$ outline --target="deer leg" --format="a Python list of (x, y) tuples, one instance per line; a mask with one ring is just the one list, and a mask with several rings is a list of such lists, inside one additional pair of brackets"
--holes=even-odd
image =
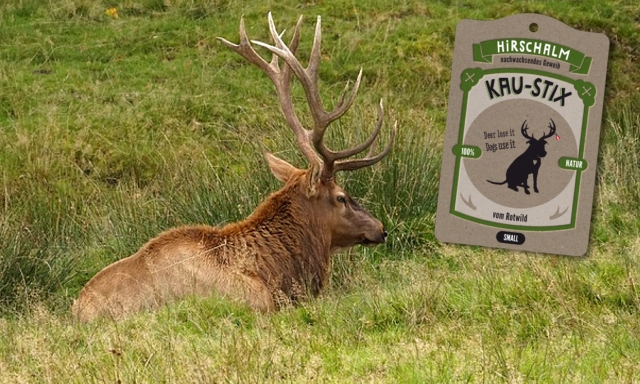
[(527, 179), (524, 180), (522, 184), (522, 186), (524, 190), (527, 195), (530, 194), (529, 187), (527, 183), (528, 179), (528, 177), (527, 175)]
[(537, 185), (537, 181), (538, 171), (541, 164), (540, 160), (538, 160), (534, 167), (532, 174), (533, 176), (533, 184), (534, 192), (538, 193), (539, 191)]
[(511, 176), (509, 171), (507, 171), (507, 177), (506, 175), (507, 181), (507, 187), (517, 192), (518, 192), (518, 188), (517, 188), (519, 184), (518, 180), (513, 178), (514, 177), (509, 177)]
[(255, 310), (263, 312), (270, 312), (276, 309), (276, 306), (268, 287), (263, 282), (256, 278), (246, 277), (243, 282), (245, 283), (244, 293), (244, 301)]

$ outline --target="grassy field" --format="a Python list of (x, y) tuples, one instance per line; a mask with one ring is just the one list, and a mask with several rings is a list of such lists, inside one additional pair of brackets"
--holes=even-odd
[[(635, 1), (428, 1), (410, 0), (316, 1), (143, 0), (109, 1), (71, 0), (13, 0), (0, 3), (0, 382), (92, 383), (221, 382), (635, 382), (640, 375), (640, 214), (640, 5)], [(364, 138), (375, 123), (377, 100), (385, 99), (388, 128), (396, 118), (401, 130), (392, 154), (373, 168), (342, 175), (341, 184), (389, 228), (389, 242), (375, 248), (357, 248), (335, 257), (331, 284), (321, 297), (297, 307), (266, 316), (220, 298), (190, 299), (117, 323), (102, 320), (85, 326), (73, 322), (69, 304), (89, 278), (109, 263), (134, 253), (147, 239), (174, 225), (197, 223), (220, 224), (246, 217), (264, 197), (279, 187), (260, 155), (265, 148), (304, 168), (278, 107), (272, 86), (264, 75), (215, 41), (218, 35), (237, 42), (238, 21), (243, 14), (251, 37), (267, 40), (266, 13), (271, 10), (280, 29), (292, 29), (299, 14), (306, 15), (301, 52), (308, 52), (315, 16), (323, 15), (323, 59), (321, 73), (323, 95), (328, 104), (335, 103), (344, 84), (364, 68), (364, 79), (355, 107), (328, 132), (332, 147), (346, 146)], [(442, 244), (432, 235), (456, 22), (464, 18), (493, 19), (524, 12), (543, 13), (578, 29), (606, 33), (611, 47), (590, 246), (586, 257), (571, 258)]]

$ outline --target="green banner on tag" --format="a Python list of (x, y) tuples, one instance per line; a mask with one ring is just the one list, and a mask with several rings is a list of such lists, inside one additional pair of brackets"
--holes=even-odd
[[(570, 65), (570, 72), (577, 74), (588, 74), (592, 59), (581, 52), (565, 46), (540, 40), (526, 39), (495, 39), (484, 41), (478, 44), (473, 44), (473, 60), (479, 62), (491, 63), (493, 55), (521, 54), (542, 56), (566, 62)], [(531, 60), (536, 60), (523, 57), (512, 57), (507, 61), (526, 64)]]

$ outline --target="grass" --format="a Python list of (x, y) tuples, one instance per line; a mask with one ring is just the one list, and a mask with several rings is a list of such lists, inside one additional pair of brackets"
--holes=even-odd
[[(0, 4), (0, 239), (0, 382), (471, 382), (633, 382), (638, 375), (640, 295), (639, 170), (640, 132), (639, 6), (632, 1), (446, 2), (401, 1), (237, 2), (218, 0), (64, 1), (18, 0)], [(332, 282), (322, 296), (299, 307), (266, 316), (217, 298), (191, 299), (117, 323), (75, 324), (68, 310), (71, 302), (86, 281), (104, 266), (136, 251), (147, 239), (172, 226), (191, 223), (219, 224), (244, 218), (269, 193), (278, 188), (260, 155), (266, 148), (301, 166), (305, 166), (279, 113), (271, 84), (262, 74), (214, 41), (217, 35), (236, 41), (239, 18), (244, 15), (250, 36), (267, 39), (266, 12), (272, 10), (278, 26), (290, 30), (299, 14), (306, 15), (301, 52), (307, 52), (314, 16), (323, 15), (322, 90), (328, 105), (336, 102), (343, 85), (364, 67), (364, 79), (356, 105), (329, 133), (330, 146), (339, 147), (361, 140), (374, 125), (376, 104), (383, 97), (387, 112), (387, 129), (398, 118), (401, 129), (392, 155), (371, 169), (341, 175), (344, 187), (388, 226), (391, 241), (375, 248), (358, 248), (334, 258)], [(433, 234), (434, 220), (455, 27), (460, 18), (493, 19), (524, 12), (544, 13), (579, 29), (604, 33), (612, 40), (590, 243), (587, 257), (577, 259), (438, 243)], [(116, 7), (117, 20), (104, 11)]]

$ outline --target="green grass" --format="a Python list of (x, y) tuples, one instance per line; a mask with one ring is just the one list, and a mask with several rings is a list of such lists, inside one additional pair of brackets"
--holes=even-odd
[[(17, 0), (0, 4), (0, 382), (522, 382), (632, 382), (640, 376), (638, 331), (640, 268), (640, 157), (640, 67), (640, 7), (633, 1), (440, 2), (404, 1), (266, 1), (235, 2), (222, 0), (61, 1)], [(236, 42), (239, 19), (244, 15), (250, 36), (267, 40), (266, 13), (272, 9), (278, 27), (290, 31), (300, 13), (306, 15), (300, 52), (308, 52), (315, 15), (323, 16), (323, 59), (320, 76), (325, 103), (335, 103), (344, 85), (363, 67), (365, 76), (355, 107), (328, 132), (331, 147), (343, 147), (363, 139), (375, 123), (377, 101), (383, 98), (387, 113), (384, 141), (394, 119), (399, 120), (400, 132), (392, 154), (373, 168), (341, 175), (343, 186), (389, 228), (390, 242), (374, 248), (357, 248), (334, 258), (331, 284), (322, 296), (301, 306), (267, 316), (218, 298), (191, 299), (117, 323), (102, 321), (87, 325), (76, 325), (68, 311), (72, 300), (90, 277), (109, 263), (134, 253), (145, 241), (171, 226), (193, 223), (221, 224), (246, 217), (265, 196), (279, 188), (260, 155), (269, 149), (301, 167), (305, 166), (281, 117), (271, 84), (260, 72), (216, 42), (217, 35)], [(590, 245), (587, 257), (577, 259), (438, 243), (433, 233), (440, 164), (456, 22), (464, 18), (493, 19), (524, 12), (544, 13), (578, 29), (606, 33), (611, 45)], [(118, 9), (118, 20), (104, 14), (110, 6)]]

